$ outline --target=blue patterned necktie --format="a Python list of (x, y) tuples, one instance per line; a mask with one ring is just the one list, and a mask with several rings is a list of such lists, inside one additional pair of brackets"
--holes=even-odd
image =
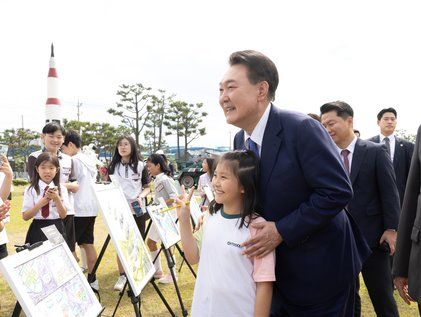
[(260, 158), (258, 147), (258, 145), (250, 138), (249, 137), (246, 141), (247, 150), (248, 149), (252, 151), (256, 154), (257, 158)]

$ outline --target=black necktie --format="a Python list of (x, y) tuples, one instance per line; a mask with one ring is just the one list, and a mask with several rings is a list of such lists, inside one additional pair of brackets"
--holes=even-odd
[(387, 151), (390, 157), (391, 157), (390, 141), (391, 140), (387, 137), (385, 137), (384, 140), (384, 142), (386, 146)]

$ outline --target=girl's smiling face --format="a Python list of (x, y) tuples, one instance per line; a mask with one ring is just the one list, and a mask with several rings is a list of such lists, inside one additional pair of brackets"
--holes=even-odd
[(222, 160), (216, 167), (212, 181), (212, 184), (214, 188), (215, 197), (215, 201), (219, 204), (228, 205), (241, 205), (243, 198), (244, 188), (239, 182), (238, 178), (233, 172), (233, 168), (229, 162)]

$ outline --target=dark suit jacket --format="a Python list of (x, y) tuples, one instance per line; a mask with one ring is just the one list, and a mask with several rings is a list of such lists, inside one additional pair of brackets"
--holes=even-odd
[(351, 181), (354, 192), (354, 196), (348, 207), (350, 212), (362, 231), (366, 240), (371, 248), (379, 246), (379, 241), (385, 229), (393, 229), (397, 230), (400, 209), (399, 196), (396, 185), (395, 174), (393, 168), (392, 163), (384, 145), (376, 144), (372, 142), (357, 139), (352, 159), (351, 174)]
[[(399, 192), (400, 200), (400, 204), (402, 205), (409, 171), (410, 167), (411, 160), (413, 153), (414, 149), (414, 145), (413, 143), (395, 136), (396, 141), (395, 146), (393, 162), (394, 171), (395, 171), (397, 187)], [(380, 136), (378, 135), (367, 140), (377, 143), (380, 143)]]
[[(352, 198), (352, 189), (332, 140), (320, 123), (306, 115), (278, 109), (272, 105), (264, 134), (260, 162), (261, 175), (260, 180), (260, 188), (264, 217), (269, 221), (274, 221), (284, 241), (276, 249), (276, 286), (282, 296), (292, 303), (299, 305), (309, 305), (324, 302), (345, 289), (354, 280), (361, 268), (361, 263), (369, 255), (362, 236), (353, 234), (355, 228), (343, 209)], [(244, 131), (239, 131), (234, 138), (234, 149), (244, 149)]]
[(399, 223), (398, 231), (396, 252), (394, 257), (393, 272), (393, 276), (408, 277), (409, 289), (409, 295), (419, 303), (421, 303), (421, 201), (420, 197), (421, 187), (421, 125), (418, 130), (414, 153), (411, 164)]

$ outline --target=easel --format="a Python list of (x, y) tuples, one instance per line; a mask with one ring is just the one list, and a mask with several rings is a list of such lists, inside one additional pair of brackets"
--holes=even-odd
[[(31, 245), (28, 243), (27, 243), (23, 245), (15, 245), (16, 251), (17, 253), (27, 249), (28, 250), (30, 251), (42, 245), (44, 243), (41, 241), (39, 242), (37, 242)], [(15, 305), (14, 309), (12, 313), (12, 317), (19, 317), (22, 311), (22, 308), (18, 300)], [(105, 307), (103, 307), (99, 314), (98, 313), (97, 317), (101, 316), (102, 313), (105, 309)]]
[[(126, 282), (126, 283), (123, 289), (119, 294), (119, 299), (117, 303), (112, 316), (114, 317), (121, 301), (126, 288), (128, 284), (127, 294), (131, 301), (136, 317), (141, 317), (141, 300), (140, 296), (135, 296), (131, 288), (130, 283)], [(106, 240), (105, 240), (91, 274), (95, 274), (104, 255), (109, 243), (111, 239), (110, 235), (108, 233)], [(169, 312), (171, 316), (175, 317), (176, 316), (169, 305), (162, 293), (157, 286), (153, 277), (150, 282), (161, 299)], [(187, 315), (182, 315), (185, 316)]]
[[(182, 257), (182, 261), (180, 266), (179, 273), (181, 270), (181, 266), (184, 264), (182, 263), (186, 263), (193, 276), (196, 278), (197, 276), (194, 270), (190, 264), (185, 257), (184, 251), (182, 250), (178, 244), (177, 242), (174, 246), (178, 251), (181, 257)], [(145, 232), (145, 237), (146, 237), (149, 231), (152, 224), (152, 219), (148, 224), (148, 225)], [(158, 254), (158, 256), (153, 259), (153, 262), (154, 264), (158, 257), (160, 252), (164, 249), (165, 251), (165, 249), (162, 244), (161, 247), (161, 248)], [(178, 218), (175, 222), (177, 223), (178, 222)], [(173, 265), (174, 266), (175, 266), (174, 262)]]

